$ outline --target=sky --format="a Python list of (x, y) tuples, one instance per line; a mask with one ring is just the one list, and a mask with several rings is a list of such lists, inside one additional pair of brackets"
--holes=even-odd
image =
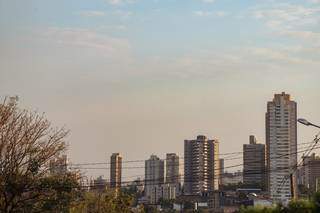
[[(183, 141), (203, 134), (220, 141), (220, 153), (242, 151), (243, 143), (248, 143), (249, 135), (254, 134), (261, 143), (265, 143), (265, 114), (267, 101), (271, 101), (275, 93), (288, 92), (298, 104), (298, 115), (320, 124), (320, 78), (320, 0), (310, 0), (170, 0), (0, 0), (0, 97), (18, 95), (20, 107), (44, 113), (54, 126), (64, 126), (71, 131), (67, 139), (69, 145), (68, 156), (72, 163), (109, 162), (111, 153), (120, 152), (124, 161), (147, 159), (153, 153), (165, 159), (165, 153), (176, 152), (183, 158)], [(318, 130), (308, 127), (298, 126), (298, 144), (312, 141)], [(109, 177), (109, 169), (88, 169), (86, 175)], [(143, 175), (144, 169), (123, 170), (124, 177)], [(242, 162), (238, 160), (224, 162), (227, 166)], [(144, 166), (142, 161), (133, 166)]]

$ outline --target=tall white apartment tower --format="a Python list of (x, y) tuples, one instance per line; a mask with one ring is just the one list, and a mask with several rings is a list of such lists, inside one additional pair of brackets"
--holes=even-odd
[(293, 174), (293, 186), (296, 187), (296, 177), (294, 173), (297, 162), (297, 104), (290, 99), (290, 95), (283, 92), (283, 93), (274, 95), (274, 100), (267, 103), (266, 124), (266, 145), (267, 167), (267, 178), (268, 190), (271, 200), (272, 198), (275, 202), (288, 203), (293, 195), (291, 189), (291, 181), (290, 174)]

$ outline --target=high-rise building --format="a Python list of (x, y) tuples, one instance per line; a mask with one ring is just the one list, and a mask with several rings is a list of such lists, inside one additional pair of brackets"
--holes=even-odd
[(158, 200), (151, 199), (156, 196), (154, 196), (156, 188), (164, 184), (164, 161), (155, 155), (151, 155), (149, 159), (145, 161), (145, 196), (149, 201), (150, 203), (154, 204), (158, 202)]
[(221, 158), (219, 160), (219, 166), (220, 170), (219, 175), (219, 186), (224, 184), (223, 181), (223, 176), (225, 172), (224, 171), (224, 160), (225, 159)]
[(167, 153), (166, 156), (166, 183), (169, 184), (173, 185), (178, 187), (180, 185), (180, 181), (179, 164), (179, 157), (177, 154), (173, 153)]
[(265, 162), (265, 145), (263, 144), (258, 144), (256, 138), (252, 134), (249, 138), (249, 144), (244, 144), (243, 147), (243, 183), (249, 186), (254, 186), (262, 188), (264, 190), (266, 186), (266, 182), (265, 184), (266, 179), (265, 168), (266, 167)]
[(310, 156), (305, 156), (303, 157), (303, 161), (300, 171), (301, 169), (301, 174), (302, 184), (307, 188), (313, 193), (320, 190), (318, 186), (318, 185), (320, 182), (320, 157), (315, 155), (315, 153), (314, 153)]
[(122, 167), (122, 158), (120, 154), (118, 153), (113, 153), (111, 156), (110, 176), (110, 187), (115, 189), (119, 189), (121, 186)]
[[(294, 173), (297, 163), (297, 103), (291, 100), (290, 95), (283, 92), (283, 93), (274, 95), (274, 100), (267, 103), (266, 124), (266, 147), (268, 187), (270, 198), (277, 202), (287, 203), (295, 195), (296, 189), (296, 177)], [(291, 190), (291, 182), (294, 190)], [(290, 176), (292, 173), (292, 179)]]
[(196, 140), (185, 140), (184, 143), (184, 195), (200, 195), (203, 193), (218, 190), (219, 182), (219, 142), (216, 140), (209, 140), (206, 136), (198, 135)]

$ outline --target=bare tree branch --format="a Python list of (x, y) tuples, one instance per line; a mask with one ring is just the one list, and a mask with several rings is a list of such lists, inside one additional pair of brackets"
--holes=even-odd
[(47, 176), (50, 160), (59, 156), (65, 151), (66, 147), (64, 139), (69, 133), (63, 128), (52, 128), (51, 123), (42, 115), (40, 115), (36, 112), (30, 112), (26, 110), (20, 110), (15, 103), (8, 102), (6, 98), (0, 105), (0, 193), (3, 198), (0, 198), (0, 212), (13, 212), (18, 206), (23, 206), (25, 202), (36, 199), (42, 196), (43, 191), (39, 190), (33, 190), (38, 187), (36, 181)]

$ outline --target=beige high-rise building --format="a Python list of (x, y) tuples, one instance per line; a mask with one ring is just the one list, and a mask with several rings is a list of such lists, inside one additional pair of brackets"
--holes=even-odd
[(158, 202), (158, 198), (161, 198), (158, 196), (154, 196), (159, 192), (159, 188), (163, 183), (164, 185), (164, 161), (155, 155), (151, 155), (149, 159), (145, 161), (145, 196), (151, 204), (154, 204)]
[(320, 157), (315, 155), (315, 153), (314, 153), (310, 156), (306, 156), (302, 157), (303, 159), (303, 163), (301, 167), (301, 174), (302, 184), (307, 188), (313, 193), (320, 190), (318, 186), (320, 183)]
[(291, 100), (290, 95), (283, 92), (283, 93), (274, 95), (274, 100), (267, 103), (266, 124), (266, 148), (267, 164), (268, 190), (271, 198), (276, 202), (286, 203), (291, 200), (292, 196), (294, 195), (291, 189), (291, 181), (290, 174), (293, 174), (292, 183), (296, 193), (296, 177), (294, 173), (297, 163), (297, 103)]
[(119, 189), (121, 186), (122, 167), (122, 158), (120, 154), (118, 153), (113, 153), (111, 156), (110, 176), (110, 187), (112, 188)]
[(266, 185), (265, 160), (265, 146), (266, 145), (257, 143), (255, 136), (251, 135), (249, 138), (249, 144), (244, 144), (243, 147), (243, 183), (251, 187), (258, 187), (264, 190), (265, 190)]
[(166, 156), (166, 183), (172, 184), (181, 182), (180, 181), (179, 166), (179, 157), (177, 154), (173, 153), (167, 153)]
[(184, 194), (187, 195), (200, 195), (207, 192), (218, 190), (219, 186), (219, 174), (220, 170), (219, 165), (219, 142), (216, 140), (209, 140), (206, 136), (198, 135), (196, 140), (184, 140)]
[(225, 159), (221, 158), (219, 160), (219, 166), (220, 170), (219, 175), (219, 186), (223, 185), (224, 184), (223, 181), (223, 177), (225, 172), (224, 171), (224, 160)]
[(177, 154), (173, 153), (167, 153), (166, 156), (166, 180), (165, 182), (170, 185), (176, 187), (176, 188), (177, 193), (180, 189), (180, 185), (181, 179), (179, 169), (179, 157)]

